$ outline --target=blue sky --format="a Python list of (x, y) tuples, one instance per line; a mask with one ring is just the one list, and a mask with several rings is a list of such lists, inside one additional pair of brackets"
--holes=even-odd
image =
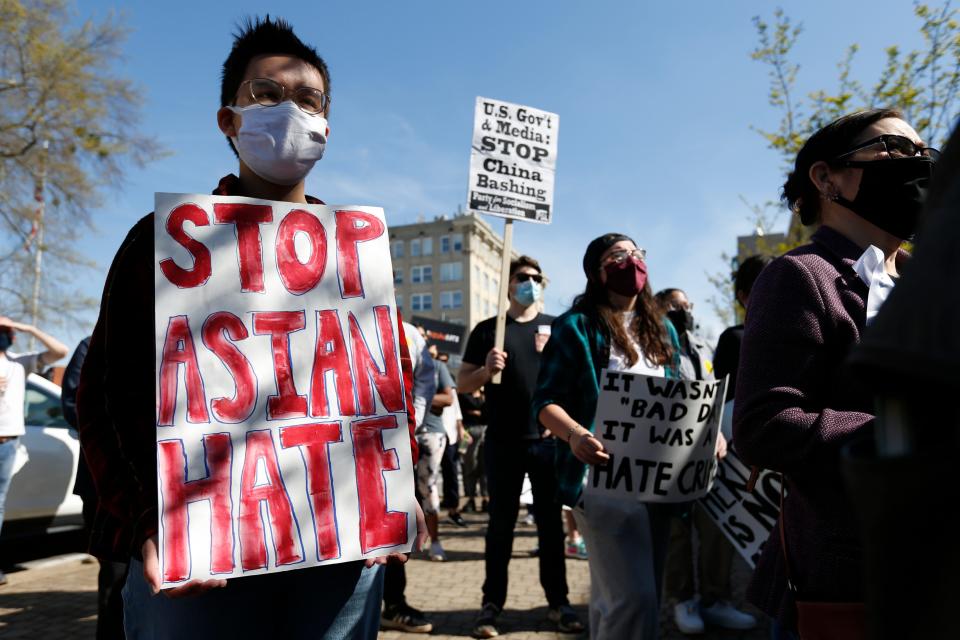
[[(97, 271), (84, 280), (86, 292), (98, 298), (109, 261), (133, 222), (153, 208), (153, 192), (209, 192), (223, 174), (236, 171), (236, 162), (216, 126), (220, 66), (230, 48), (234, 23), (243, 16), (269, 12), (290, 19), (301, 38), (317, 46), (331, 68), (333, 101), (327, 153), (308, 178), (308, 191), (330, 203), (381, 205), (394, 225), (453, 211), (465, 202), (475, 96), (481, 95), (556, 112), (560, 117), (554, 222), (549, 228), (519, 223), (514, 236), (517, 249), (539, 258), (552, 281), (547, 293), (548, 312), (561, 313), (584, 284), (579, 263), (588, 240), (609, 230), (627, 233), (646, 249), (653, 288), (681, 287), (696, 304), (695, 313), (709, 335), (723, 329), (707, 303), (713, 291), (704, 274), (725, 268), (719, 254), (735, 250), (735, 236), (752, 231), (741, 196), (757, 202), (777, 197), (783, 178), (780, 159), (750, 127), (775, 128), (780, 115), (767, 104), (767, 70), (748, 57), (756, 42), (752, 16), (772, 17), (772, 2), (449, 2), (176, 2), (77, 2), (78, 17), (101, 16), (115, 7), (123, 12), (132, 31), (116, 70), (137, 80), (144, 97), (142, 131), (158, 139), (173, 154), (143, 169), (131, 169), (123, 189), (107, 194), (107, 205), (93, 213), (96, 227), (78, 249), (98, 263)], [(876, 76), (887, 44), (921, 45), (909, 1), (782, 2), (783, 9), (806, 28), (796, 51), (802, 91), (835, 86), (836, 64), (852, 41), (862, 46), (855, 75), (871, 82)], [(72, 345), (91, 329), (91, 323), (64, 336)]]

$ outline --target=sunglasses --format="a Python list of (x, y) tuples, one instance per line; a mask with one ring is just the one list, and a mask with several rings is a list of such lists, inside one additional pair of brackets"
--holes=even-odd
[(928, 158), (934, 162), (940, 159), (941, 152), (934, 148), (917, 145), (913, 141), (906, 137), (894, 134), (884, 134), (868, 140), (858, 145), (854, 148), (838, 156), (836, 160), (842, 160), (857, 152), (876, 147), (879, 152), (884, 152), (892, 159), (918, 156)]
[(513, 276), (517, 281), (521, 283), (526, 281), (531, 280), (536, 283), (541, 284), (543, 281), (543, 276), (539, 274), (518, 273)]

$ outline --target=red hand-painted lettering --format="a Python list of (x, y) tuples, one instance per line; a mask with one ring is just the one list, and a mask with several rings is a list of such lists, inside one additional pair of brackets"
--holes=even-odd
[(294, 382), (288, 334), (305, 329), (305, 320), (303, 311), (278, 311), (276, 312), (257, 312), (253, 314), (253, 332), (258, 335), (271, 335), (271, 342), (275, 379), (279, 395), (268, 396), (267, 413), (269, 419), (279, 419), (307, 417), (307, 396), (298, 395)]
[(273, 221), (272, 207), (265, 205), (257, 205), (245, 203), (216, 203), (214, 207), (214, 219), (216, 224), (235, 224), (236, 231), (241, 290), (245, 292), (264, 292), (264, 279), (260, 229), (259, 225)]
[(323, 417), (331, 415), (327, 399), (325, 376), (327, 371), (334, 371), (335, 385), (341, 415), (356, 415), (356, 407), (349, 358), (338, 314), (335, 310), (317, 311), (317, 336), (314, 359), (311, 387), (311, 416), (316, 417)]
[(163, 530), (163, 581), (168, 582), (180, 582), (190, 578), (191, 562), (188, 522), (188, 504), (208, 500), (210, 504), (211, 564), (209, 573), (228, 574), (234, 570), (231, 488), (231, 462), (232, 458), (231, 437), (226, 433), (216, 433), (203, 436), (206, 466), (209, 474), (204, 478), (188, 481), (185, 476), (187, 463), (182, 440), (158, 441), (158, 467), (162, 510), (160, 519)]
[(389, 307), (379, 306), (374, 308), (378, 332), (377, 338), (382, 352), (384, 364), (383, 371), (379, 368), (367, 342), (353, 313), (349, 314), (350, 335), (355, 372), (354, 377), (357, 390), (360, 415), (373, 415), (376, 411), (373, 389), (375, 387), (387, 412), (403, 411), (404, 405), (402, 380), (395, 345), (394, 328)]
[(315, 529), (318, 559), (322, 561), (339, 557), (340, 553), (333, 488), (328, 452), (328, 444), (342, 441), (342, 431), (340, 422), (325, 423), (293, 426), (280, 428), (280, 441), (284, 448), (301, 447), (307, 474), (307, 492), (311, 503)]
[[(261, 503), (266, 502), (269, 523), (275, 548), (277, 566), (298, 563), (303, 559), (292, 504), (287, 494), (279, 468), (272, 436), (270, 430), (257, 430), (246, 433), (246, 448), (241, 479), (239, 527), (239, 536), (241, 543), (241, 565), (244, 571), (267, 568), (266, 535), (261, 518)], [(257, 470), (261, 464), (265, 473), (261, 483), (257, 484)]]
[(233, 342), (248, 338), (248, 331), (240, 318), (230, 312), (222, 311), (211, 314), (204, 323), (202, 330), (202, 340), (205, 346), (218, 357), (227, 369), (234, 382), (236, 392), (233, 398), (220, 397), (212, 399), (211, 408), (216, 418), (222, 422), (231, 423), (239, 423), (248, 418), (255, 408), (257, 397), (257, 380), (252, 365)]
[(359, 497), (361, 550), (365, 554), (375, 549), (395, 546), (407, 542), (407, 516), (405, 512), (388, 512), (386, 502), (386, 488), (383, 472), (400, 469), (396, 450), (385, 451), (383, 445), (382, 430), (397, 428), (396, 416), (380, 416), (355, 421), (350, 425), (353, 439)]
[(202, 285), (207, 281), (211, 274), (211, 257), (208, 248), (202, 243), (188, 235), (183, 228), (185, 222), (190, 221), (196, 226), (206, 226), (210, 223), (207, 213), (198, 206), (191, 204), (184, 204), (174, 209), (167, 219), (165, 227), (169, 236), (187, 250), (192, 255), (194, 263), (191, 269), (185, 269), (177, 265), (172, 258), (166, 258), (160, 261), (159, 265), (164, 276), (173, 284), (180, 288), (190, 288)]
[[(313, 289), (323, 277), (327, 256), (327, 245), (325, 229), (317, 217), (305, 210), (292, 210), (282, 220), (277, 231), (276, 246), (277, 267), (283, 284), (290, 293), (300, 295)], [(295, 241), (298, 234), (308, 238), (310, 245), (310, 255), (305, 264), (299, 260), (295, 246)]]
[(187, 397), (187, 421), (194, 423), (206, 423), (210, 422), (206, 404), (206, 396), (198, 362), (194, 343), (187, 316), (172, 316), (169, 321), (163, 348), (160, 370), (160, 391), (158, 425), (163, 426), (173, 425), (177, 399), (180, 365), (184, 367), (184, 374)]
[(343, 210), (335, 212), (336, 220), (337, 250), (339, 275), (341, 280), (341, 294), (343, 298), (360, 297), (364, 295), (359, 263), (358, 248), (358, 243), (372, 240), (381, 236), (385, 229), (383, 222), (373, 215), (358, 211)]

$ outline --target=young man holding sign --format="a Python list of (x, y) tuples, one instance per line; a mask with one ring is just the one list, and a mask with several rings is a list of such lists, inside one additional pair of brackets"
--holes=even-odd
[[(415, 508), (417, 532), (422, 530), (422, 515), (412, 498), (408, 510), (390, 511), (385, 493), (390, 475), (411, 453), (383, 449), (393, 420), (391, 442), (406, 445), (406, 431), (396, 416), (412, 416), (409, 357), (403, 333), (387, 306), (365, 308), (359, 243), (385, 232), (381, 219), (357, 211), (326, 211), (305, 192), (304, 178), (322, 155), (329, 132), (329, 71), (315, 50), (299, 40), (285, 21), (265, 19), (246, 24), (224, 65), (218, 124), (239, 157), (239, 176), (223, 177), (213, 195), (257, 198), (260, 203), (195, 196), (172, 209), (165, 203), (184, 198), (163, 193), (156, 212), (140, 220), (123, 243), (108, 274), (99, 317), (82, 374), (78, 400), (81, 441), (101, 500), (90, 546), (97, 556), (131, 561), (124, 597), (127, 638), (276, 637), (375, 638), (378, 627), (382, 584), (377, 549), (400, 549), (410, 536)], [(217, 303), (225, 306), (205, 318), (171, 314), (164, 335), (150, 330), (157, 319), (184, 308), (202, 311)], [(296, 379), (305, 359), (314, 365), (308, 395), (298, 395)], [(359, 499), (360, 542), (353, 538), (356, 520), (341, 517)], [(307, 328), (316, 323), (316, 348), (298, 349)], [(366, 559), (292, 571), (297, 566), (362, 556)], [(156, 260), (155, 246), (181, 245), (169, 258)], [(380, 509), (369, 507), (370, 485), (379, 483)], [(299, 311), (275, 310), (273, 303), (298, 299)], [(229, 239), (232, 248), (204, 246), (206, 238)], [(336, 234), (336, 248), (324, 235), (319, 215)], [(225, 379), (230, 382), (228, 394), (209, 401)], [(191, 517), (210, 521), (208, 532), (191, 525)], [(367, 295), (385, 297), (387, 291), (367, 283)], [(363, 519), (389, 524), (372, 534)], [(313, 309), (335, 298), (343, 308)], [(326, 269), (328, 241), (337, 263)], [(190, 543), (190, 536), (209, 539), (209, 547)], [(310, 245), (309, 258), (300, 250), (305, 238)], [(239, 300), (251, 308), (227, 310)], [(341, 470), (356, 472), (345, 484)], [(383, 372), (375, 361), (382, 350)], [(211, 226), (205, 205), (215, 213)]]
[[(556, 498), (556, 480), (553, 468), (556, 443), (530, 413), (530, 399), (535, 387), (541, 352), (549, 339), (552, 317), (541, 313), (539, 305), (542, 294), (543, 275), (538, 262), (527, 256), (522, 256), (510, 264), (509, 295), (504, 350), (494, 348), (495, 317), (479, 323), (469, 337), (458, 378), (458, 390), (467, 394), (484, 385), (489, 419), (485, 447), (485, 464), (488, 481), (490, 520), (486, 536), (482, 611), (476, 623), (475, 634), (482, 638), (499, 635), (498, 618), (506, 602), (509, 565), (524, 476), (529, 473), (534, 495), (534, 506), (539, 546), (540, 580), (548, 600), (550, 616), (563, 631), (578, 632), (584, 627), (569, 603), (565, 569), (564, 542), (560, 505)], [(493, 374), (502, 372), (502, 381), (499, 385), (490, 384)]]

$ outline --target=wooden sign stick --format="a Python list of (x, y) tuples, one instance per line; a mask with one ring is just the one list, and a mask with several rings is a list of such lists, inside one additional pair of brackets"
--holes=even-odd
[[(498, 311), (495, 332), (495, 349), (503, 350), (505, 338), (505, 330), (507, 311), (509, 307), (508, 296), (510, 273), (510, 267), (512, 251), (513, 219), (505, 219), (499, 292)], [(497, 372), (491, 379), (490, 384), (500, 384), (501, 378), (501, 372)]]

